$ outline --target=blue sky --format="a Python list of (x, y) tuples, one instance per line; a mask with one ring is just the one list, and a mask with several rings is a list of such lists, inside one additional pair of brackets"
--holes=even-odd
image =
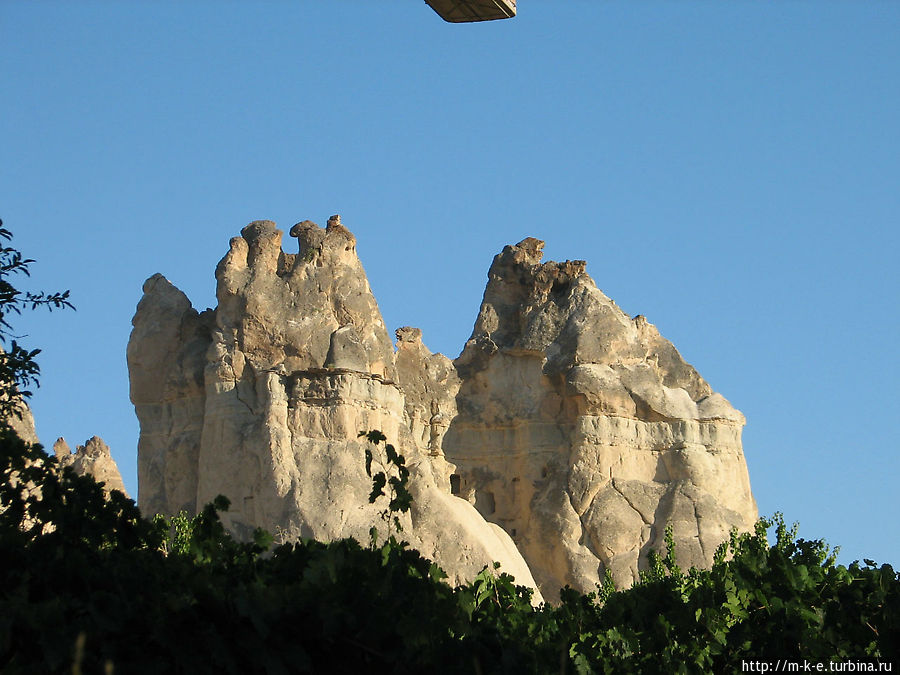
[(137, 422), (128, 398), (125, 347), (144, 278), (161, 271), (202, 309), (215, 304), (213, 270), (231, 238), (250, 220), (272, 218), (282, 227), (339, 213), (358, 239), (358, 250), (388, 326), (419, 325), (430, 348), (455, 358), (471, 331), (493, 254), (529, 235), (545, 239), (547, 259), (587, 259), (590, 276), (629, 314), (645, 314), (714, 387), (747, 415), (744, 448), (761, 514), (782, 510), (804, 535), (842, 546), (842, 562), (865, 557), (900, 564), (896, 487), (900, 471), (898, 432), (898, 226), (900, 199), (900, 2), (883, 1), (672, 1), (520, 0), (517, 19), (474, 25), (447, 25), (420, 0), (96, 2), (3, 0), (0, 7), (0, 214), (19, 248), (36, 260), (28, 289), (71, 289), (77, 312), (25, 315), (15, 325), (27, 344), (42, 348), (43, 385), (32, 400), (40, 437), (48, 445), (63, 434), (73, 446), (98, 433), (110, 444), (128, 487), (135, 494)]

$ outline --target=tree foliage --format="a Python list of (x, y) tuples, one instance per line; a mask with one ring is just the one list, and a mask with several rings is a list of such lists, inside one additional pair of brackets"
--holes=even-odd
[(21, 314), (22, 310), (43, 307), (50, 309), (73, 308), (69, 300), (69, 291), (51, 293), (22, 291), (14, 286), (11, 279), (17, 275), (30, 276), (29, 266), (35, 260), (24, 257), (21, 252), (7, 245), (12, 239), (12, 233), (5, 228), (0, 219), (0, 347), (0, 424), (4, 424), (13, 416), (21, 416), (20, 401), (33, 395), (29, 387), (38, 386), (38, 377), (40, 370), (34, 358), (40, 353), (39, 349), (30, 350), (19, 344), (9, 322), (10, 314)]
[[(365, 468), (367, 476), (372, 478), (373, 483), (368, 502), (374, 504), (380, 497), (387, 497), (389, 503), (380, 513), (381, 518), (388, 525), (388, 539), (394, 538), (394, 531), (402, 533), (402, 526), (398, 515), (409, 511), (412, 503), (412, 495), (408, 489), (409, 471), (405, 464), (405, 457), (397, 452), (394, 446), (386, 442), (387, 438), (380, 430), (360, 431), (358, 437), (365, 437), (370, 445), (365, 448)], [(369, 531), (373, 547), (377, 545), (377, 529), (374, 525)], [(373, 474), (373, 462), (377, 462), (381, 469)], [(383, 456), (380, 446), (383, 442)]]
[[(228, 504), (220, 499), (193, 518), (143, 520), (131, 501), (114, 492), (109, 500), (92, 480), (55, 468), (55, 460), (6, 432), (1, 435), (3, 483), (0, 522), (0, 671), (5, 673), (64, 672), (77, 663), (83, 672), (101, 672), (108, 661), (118, 672), (387, 672), (578, 673), (735, 672), (747, 661), (772, 657), (806, 660), (896, 658), (900, 635), (900, 581), (889, 565), (837, 566), (822, 543), (797, 540), (779, 517), (760, 522), (755, 532), (731, 537), (710, 570), (678, 571), (669, 555), (658, 558), (638, 584), (627, 590), (607, 589), (586, 595), (564, 588), (558, 604), (532, 607), (531, 592), (495, 568), (485, 568), (472, 582), (452, 589), (438, 566), (392, 538), (377, 548), (348, 539), (327, 543), (303, 540), (274, 548), (262, 537), (238, 543), (223, 530), (217, 513)], [(774, 525), (776, 542), (770, 546), (765, 536)], [(39, 497), (25, 485), (41, 486)]]

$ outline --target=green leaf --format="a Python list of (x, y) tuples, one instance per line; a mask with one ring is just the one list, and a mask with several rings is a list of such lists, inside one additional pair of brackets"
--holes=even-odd
[(384, 495), (384, 488), (386, 485), (386, 477), (383, 472), (379, 472), (373, 476), (373, 486), (369, 496), (369, 503), (374, 503), (377, 499), (379, 497)]
[(372, 452), (370, 448), (366, 447), (365, 450), (365, 470), (368, 477), (372, 477), (371, 466), (373, 460), (373, 456)]

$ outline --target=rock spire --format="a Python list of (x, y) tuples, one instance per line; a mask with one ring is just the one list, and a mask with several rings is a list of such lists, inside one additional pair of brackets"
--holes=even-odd
[(538, 586), (551, 601), (564, 584), (589, 591), (609, 570), (619, 585), (629, 585), (646, 563), (648, 551), (662, 545), (665, 525), (672, 524), (681, 565), (706, 565), (731, 528), (750, 529), (757, 517), (740, 440), (744, 418), (694, 370), (643, 316), (629, 318), (594, 285), (583, 261), (541, 262), (543, 242), (530, 237), (496, 255), (473, 333), (456, 362), (427, 350), (419, 328), (398, 328), (394, 348), (356, 252), (356, 239), (335, 215), (324, 228), (306, 220), (289, 229), (298, 242), (296, 254), (282, 250), (282, 232), (270, 221), (253, 221), (234, 238), (216, 270), (218, 308), (198, 313), (184, 294), (158, 273), (145, 282), (128, 348), (131, 395), (141, 426), (139, 445), (139, 506), (147, 514), (195, 510), (221, 493), (231, 500), (225, 524), (240, 537), (259, 525), (282, 537), (355, 538), (365, 541), (380, 509), (367, 503), (371, 483), (365, 473), (359, 431), (379, 429), (406, 455), (414, 507), (404, 522), (404, 538), (450, 573), (452, 581), (469, 578), (495, 559), (521, 583)]
[(569, 585), (587, 592), (609, 571), (619, 587), (630, 585), (646, 564), (648, 551), (663, 547), (665, 526), (672, 524), (680, 565), (710, 565), (716, 546), (727, 538), (731, 528), (750, 529), (757, 517), (740, 439), (744, 418), (698, 374), (643, 316), (630, 318), (596, 287), (581, 261), (540, 263), (543, 243), (530, 237), (496, 255), (473, 332), (456, 364), (462, 383), (457, 398), (459, 410), (444, 440), (445, 456), (457, 466), (460, 495), (472, 500), (483, 515), (510, 531), (542, 589)]
[(149, 278), (134, 318), (128, 349), (131, 395), (142, 428), (139, 443), (139, 505), (146, 514), (195, 510), (221, 493), (232, 503), (222, 520), (240, 537), (260, 525), (280, 538), (312, 537), (324, 540), (350, 536), (366, 542), (373, 524), (384, 530), (379, 506), (367, 503), (372, 480), (365, 474), (364, 445), (358, 438), (359, 431), (380, 429), (406, 458), (414, 500), (411, 512), (402, 519), (404, 538), (425, 555), (440, 563), (453, 581), (470, 578), (495, 559), (522, 584), (535, 586), (527, 566), (507, 533), (499, 526), (484, 520), (470, 503), (451, 494), (449, 476), (454, 472), (432, 440), (450, 425), (440, 420), (440, 409), (453, 405), (446, 394), (434, 390), (443, 375), (436, 370), (412, 373), (417, 364), (436, 362), (423, 348), (400, 363), (403, 381), (418, 383), (407, 398), (398, 378), (393, 346), (355, 250), (355, 239), (335, 215), (324, 229), (307, 220), (295, 225), (289, 233), (300, 241), (297, 254), (282, 251), (282, 232), (270, 221), (251, 222), (234, 240), (216, 270), (218, 308), (197, 313), (186, 297), (160, 274)]
[(90, 475), (98, 482), (103, 484), (106, 492), (117, 490), (128, 496), (121, 475), (108, 446), (99, 436), (93, 436), (82, 445), (78, 445), (74, 453), (63, 437), (58, 438), (53, 445), (53, 451), (61, 467), (70, 467), (79, 475)]

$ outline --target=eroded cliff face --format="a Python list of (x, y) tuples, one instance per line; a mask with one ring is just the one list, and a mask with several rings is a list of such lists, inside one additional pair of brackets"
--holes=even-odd
[(541, 263), (543, 242), (529, 238), (495, 256), (473, 334), (455, 363), (462, 382), (457, 398), (458, 410), (442, 445), (449, 461), (457, 465), (458, 494), (472, 501), (486, 518), (503, 526), (513, 537), (546, 595), (567, 584), (582, 591), (592, 590), (608, 569), (619, 587), (630, 585), (646, 565), (649, 550), (663, 548), (665, 526), (672, 524), (679, 564), (709, 566), (716, 546), (727, 538), (731, 528), (749, 529), (758, 517), (741, 445), (742, 416), (697, 373), (642, 315), (631, 319), (597, 288), (581, 261)]
[(23, 440), (29, 443), (38, 443), (39, 441), (36, 433), (34, 419), (30, 407), (21, 402), (18, 406), (20, 415), (12, 414), (6, 421), (15, 433)]
[[(8, 418), (0, 420), (7, 425), (23, 440), (28, 443), (38, 443), (39, 441), (36, 433), (33, 415), (31, 410), (23, 398), (20, 397), (17, 402), (13, 404), (9, 410), (10, 414)], [(5, 354), (1, 343), (0, 345), (0, 354)], [(0, 394), (6, 403), (6, 394)]]
[[(74, 454), (62, 436), (54, 443), (53, 449), (60, 468), (71, 467), (77, 475), (91, 475), (96, 481), (104, 484), (104, 490), (108, 493), (113, 490), (117, 490), (128, 496), (121, 475), (108, 446), (101, 438), (94, 436), (82, 445), (78, 445)], [(38, 444), (39, 440), (36, 433), (34, 419), (31, 409), (23, 400), (18, 404), (20, 415), (14, 415), (6, 421), (19, 438), (30, 444)]]
[(139, 504), (144, 513), (192, 512), (221, 493), (229, 498), (232, 506), (222, 519), (235, 534), (244, 535), (259, 525), (281, 538), (313, 537), (324, 541), (347, 536), (366, 542), (373, 524), (386, 534), (380, 515), (383, 505), (367, 503), (372, 481), (365, 473), (364, 446), (357, 433), (379, 428), (406, 458), (414, 501), (410, 513), (401, 518), (404, 538), (424, 554), (440, 563), (453, 581), (471, 578), (495, 559), (522, 584), (535, 586), (528, 568), (506, 531), (484, 520), (470, 503), (451, 495), (449, 477), (455, 469), (444, 460), (439, 443), (455, 411), (454, 368), (446, 358), (430, 354), (419, 338), (400, 350), (395, 367), (394, 349), (357, 256), (354, 236), (334, 216), (323, 229), (306, 220), (290, 229), (300, 244), (297, 254), (282, 251), (282, 233), (268, 220), (251, 223), (234, 239), (216, 271), (218, 308), (197, 314), (184, 294), (158, 274), (145, 283), (128, 349), (132, 399), (142, 428), (139, 444)]
[(731, 528), (749, 529), (757, 517), (741, 446), (742, 415), (710, 387), (644, 317), (629, 318), (594, 285), (582, 261), (540, 263), (543, 241), (527, 239), (497, 255), (471, 339), (456, 362), (428, 351), (417, 328), (397, 329), (395, 351), (356, 253), (354, 236), (334, 216), (323, 229), (306, 220), (290, 229), (299, 251), (284, 253), (281, 232), (269, 221), (252, 222), (234, 239), (216, 271), (218, 307), (199, 314), (183, 294), (159, 274), (146, 280), (127, 353), (132, 397), (141, 426), (139, 446), (139, 505), (146, 514), (192, 512), (221, 493), (232, 501), (225, 525), (241, 536), (260, 525), (280, 537), (353, 538), (365, 541), (383, 506), (367, 503), (372, 480), (366, 475), (360, 431), (378, 429), (408, 458), (413, 509), (403, 520), (403, 537), (457, 580), (469, 578), (496, 559), (524, 585), (536, 582), (549, 600), (566, 584), (589, 592), (609, 569), (618, 586), (629, 586), (646, 564), (648, 551), (662, 547), (666, 524), (672, 524), (680, 565), (706, 565)]
[(81, 445), (77, 446), (74, 453), (64, 438), (59, 437), (52, 447), (60, 467), (70, 467), (79, 475), (91, 475), (97, 482), (102, 483), (106, 494), (116, 489), (128, 497), (119, 469), (111, 455), (109, 446), (98, 436), (94, 436)]

